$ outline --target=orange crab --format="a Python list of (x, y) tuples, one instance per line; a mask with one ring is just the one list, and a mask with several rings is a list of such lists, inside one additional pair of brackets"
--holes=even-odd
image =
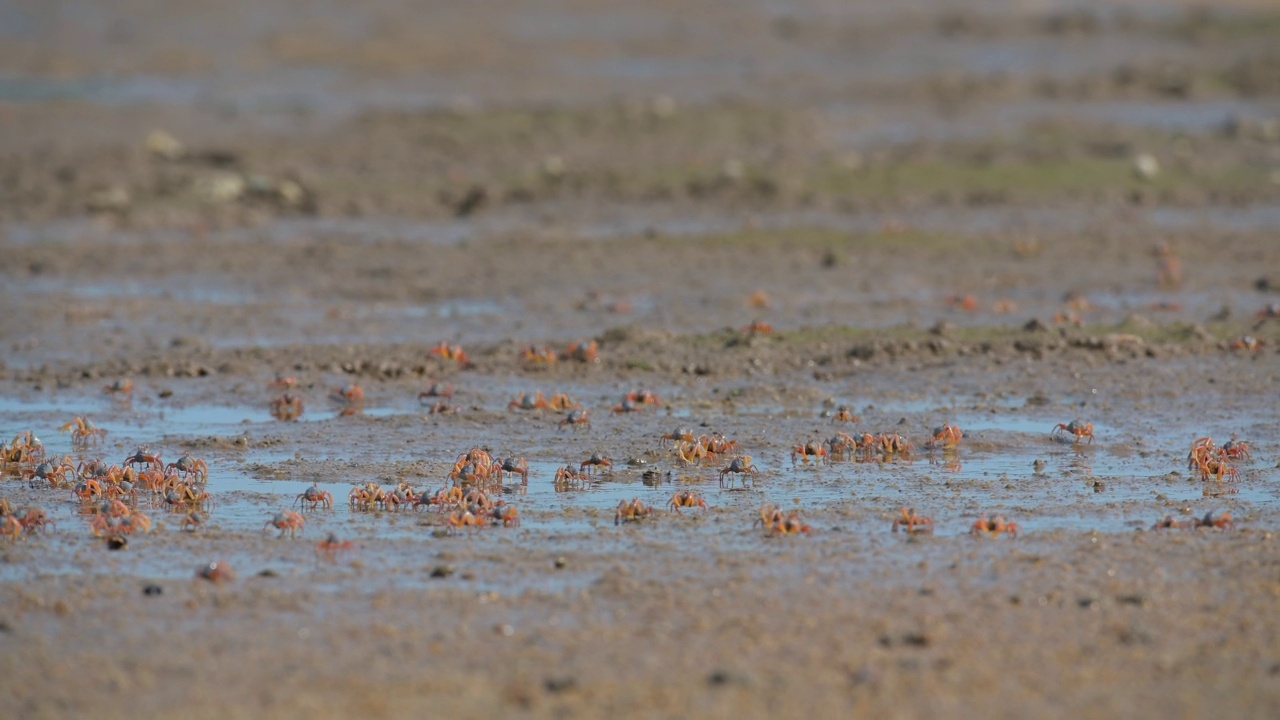
[(791, 452), (791, 460), (793, 467), (798, 456), (804, 464), (808, 465), (810, 457), (813, 457), (815, 465), (821, 464), (825, 461), (829, 460), (829, 453), (822, 443), (815, 441), (809, 441), (804, 444), (795, 446)]
[(286, 392), (272, 401), (269, 406), (269, 411), (272, 416), (279, 421), (290, 422), (298, 420), (304, 412), (304, 400), (299, 396), (290, 392)]
[(106, 435), (106, 431), (95, 426), (88, 418), (78, 417), (60, 427), (62, 432), (70, 432), (73, 446), (89, 445), (103, 440)]
[(103, 392), (107, 394), (125, 396), (126, 398), (132, 395), (134, 387), (130, 379), (125, 378), (117, 380), (110, 384), (103, 387)]
[(972, 313), (979, 309), (979, 302), (975, 296), (971, 294), (958, 294), (956, 295), (948, 296), (945, 300), (946, 305), (952, 309), (957, 309)]
[(1215, 518), (1213, 512), (1209, 511), (1201, 518), (1193, 520), (1191, 526), (1193, 528), (1210, 528), (1224, 530), (1234, 529), (1233, 519), (1231, 513), (1225, 512)]
[(1152, 526), (1152, 530), (1171, 529), (1185, 529), (1191, 527), (1195, 520), (1183, 521), (1176, 520), (1171, 515), (1166, 515), (1163, 519), (1158, 521)]
[(832, 416), (831, 423), (858, 423), (862, 420), (848, 407), (843, 405), (838, 407)]
[(539, 391), (533, 394), (522, 392), (516, 400), (509, 402), (508, 407), (509, 410), (541, 410), (550, 408), (550, 404), (545, 397), (542, 392)]
[(489, 511), (488, 519), (505, 527), (520, 527), (520, 522), (518, 508), (508, 505), (499, 500)]
[(1280, 318), (1280, 303), (1275, 302), (1267, 304), (1255, 315), (1259, 322), (1255, 329), (1268, 319), (1273, 319)]
[(545, 367), (556, 364), (558, 357), (555, 351), (547, 347), (529, 346), (522, 351), (521, 356), (522, 361), (526, 366), (533, 367)]
[(744, 486), (747, 475), (753, 476), (757, 473), (757, 469), (752, 465), (752, 460), (751, 456), (739, 455), (731, 458), (730, 463), (719, 471), (720, 482), (723, 487), (725, 481), (725, 477), (731, 475), (739, 475), (743, 477)]
[(144, 446), (139, 446), (133, 455), (126, 457), (122, 463), (126, 467), (136, 466), (139, 468), (145, 467), (148, 469), (159, 470), (163, 472), (165, 466), (159, 453), (154, 453)]
[(459, 505), (463, 502), (464, 494), (460, 487), (455, 486), (447, 489), (442, 489), (433, 495), (429, 495), (425, 492), (421, 493), (414, 502), (415, 509), (420, 509), (425, 506), (427, 507), (434, 506), (438, 509), (443, 509), (446, 507), (454, 507)]
[(308, 487), (300, 494), (295, 498), (295, 504), (299, 504), (305, 508), (308, 507), (314, 511), (317, 507), (328, 509), (332, 507), (334, 501), (331, 493), (319, 488), (317, 483), (313, 483), (313, 485)]
[(176, 461), (165, 466), (165, 472), (175, 471), (182, 476), (202, 482), (208, 479), (208, 466), (205, 460), (195, 458), (189, 454), (184, 454)]
[(858, 441), (848, 434), (843, 432), (838, 432), (826, 441), (825, 441), (829, 454), (828, 460), (835, 459), (848, 460), (853, 458), (858, 447)]
[(588, 410), (582, 409), (570, 411), (565, 418), (558, 424), (562, 428), (568, 426), (590, 428), (590, 416)]
[(185, 516), (181, 525), (181, 530), (187, 532), (194, 532), (204, 525), (205, 522), (208, 518), (208, 514), (198, 511), (192, 511)]
[(760, 335), (765, 335), (772, 334), (774, 329), (772, 325), (759, 319), (755, 319), (750, 323), (739, 330), (742, 335), (748, 338)]
[(580, 341), (569, 345), (563, 355), (568, 359), (584, 363), (599, 363), (599, 352), (598, 343), (594, 340), (589, 341)]
[(1247, 442), (1237, 440), (1236, 436), (1232, 435), (1231, 439), (1221, 446), (1220, 451), (1226, 457), (1234, 460), (1239, 459), (1251, 459), (1251, 448)]
[(364, 390), (357, 384), (349, 383), (334, 389), (331, 393), (332, 399), (342, 405), (339, 415), (344, 416), (349, 416), (363, 413), (365, 396)]
[(1243, 335), (1234, 339), (1230, 345), (1230, 349), (1235, 351), (1258, 352), (1262, 350), (1266, 345), (1265, 341), (1250, 335)]
[(579, 470), (589, 473), (596, 472), (605, 472), (605, 467), (611, 472), (613, 463), (609, 458), (603, 456), (598, 452), (593, 452), (591, 456), (580, 464)]
[(23, 534), (23, 527), (17, 517), (10, 514), (0, 516), (0, 535), (6, 537), (12, 542), (16, 542)]
[(445, 341), (441, 341), (438, 345), (434, 346), (428, 353), (428, 357), (437, 357), (442, 359), (455, 361), (462, 368), (470, 368), (472, 364), (466, 352), (458, 345), (451, 345)]
[(495, 466), (493, 472), (498, 482), (501, 482), (504, 473), (518, 474), (522, 479), (522, 484), (527, 485), (529, 472), (528, 462), (522, 457), (513, 456), (504, 459), (499, 463), (494, 463)]
[(588, 487), (591, 482), (591, 476), (570, 465), (566, 465), (558, 470), (554, 479), (554, 483), (557, 490), (575, 489), (580, 489)]
[(452, 384), (435, 382), (425, 390), (419, 393), (418, 398), (421, 403), (428, 398), (438, 398), (451, 399), (456, 392), (456, 388)]
[(971, 535), (977, 536), (986, 535), (992, 537), (998, 537), (1002, 534), (1007, 534), (1012, 538), (1016, 538), (1019, 531), (1018, 523), (1007, 522), (1004, 517), (998, 515), (989, 519), (985, 512), (971, 527)]
[(232, 568), (228, 563), (221, 561), (205, 563), (196, 569), (195, 574), (195, 578), (206, 580), (218, 584), (235, 580), (236, 576)]
[(446, 524), (452, 529), (484, 527), (487, 523), (487, 518), (483, 515), (478, 516), (474, 514), (469, 510), (458, 510), (451, 513), (446, 520)]
[(892, 531), (896, 533), (900, 527), (904, 527), (907, 534), (932, 534), (934, 530), (934, 524), (932, 518), (918, 515), (913, 508), (902, 508), (900, 512), (900, 517), (893, 522)]
[(686, 490), (675, 493), (669, 501), (668, 505), (677, 512), (681, 512), (681, 508), (707, 508), (707, 503), (700, 493), (690, 490)]
[(1068, 423), (1058, 423), (1052, 431), (1052, 434), (1063, 432), (1071, 434), (1074, 438), (1074, 442), (1079, 443), (1086, 437), (1091, 445), (1094, 439), (1094, 429), (1092, 423), (1085, 423), (1078, 419), (1074, 419)]
[(567, 393), (557, 393), (552, 396), (548, 402), (551, 409), (555, 411), (566, 411), (579, 410), (582, 408), (581, 404), (575, 401)]
[(298, 386), (298, 381), (296, 377), (282, 374), (277, 374), (273, 380), (267, 384), (267, 389), (292, 390)]
[(301, 530), (305, 524), (305, 520), (303, 516), (297, 512), (287, 511), (283, 511), (276, 514), (264, 524), (264, 532), (269, 528), (275, 528), (280, 530), (280, 535), (277, 537), (283, 537), (287, 533), (291, 537), (296, 537), (297, 531)]
[(653, 508), (646, 506), (640, 498), (636, 498), (631, 501), (620, 501), (615, 513), (615, 526), (625, 522), (637, 522), (653, 515)]
[(613, 414), (632, 413), (641, 413), (644, 409), (644, 404), (633, 402), (629, 397), (625, 397), (621, 403), (612, 408)]
[(690, 429), (686, 426), (679, 426), (672, 431), (659, 437), (659, 446), (666, 446), (667, 441), (671, 441), (673, 447), (677, 446), (681, 443), (692, 443), (695, 437)]
[(656, 395), (646, 389), (631, 390), (624, 398), (624, 401), (629, 401), (634, 404), (643, 406), (652, 405), (661, 405), (661, 400)]
[(74, 473), (74, 466), (69, 457), (58, 460), (45, 460), (40, 462), (33, 467), (23, 471), (22, 476), (29, 481), (40, 480), (49, 482), (52, 487), (62, 487), (66, 481), (68, 473)]
[(336, 557), (339, 552), (347, 551), (352, 549), (355, 545), (350, 541), (340, 541), (338, 537), (335, 533), (330, 533), (325, 540), (317, 544), (316, 552), (318, 556), (332, 563), (336, 561)]
[(950, 449), (958, 447), (963, 436), (963, 431), (956, 426), (944, 423), (941, 427), (935, 428), (929, 443), (929, 448), (936, 448), (940, 447)]
[(915, 448), (914, 444), (902, 435), (885, 433), (875, 438), (875, 446), (878, 447), (883, 459), (891, 462), (897, 455), (908, 459)]
[(772, 535), (811, 534), (811, 527), (801, 521), (798, 513), (785, 514), (781, 509), (772, 504), (765, 504), (760, 511), (758, 522)]
[(27, 508), (23, 513), (17, 516), (18, 521), (24, 531), (31, 534), (44, 530), (48, 526), (55, 526), (56, 524), (48, 518), (47, 514), (42, 510), (37, 508)]

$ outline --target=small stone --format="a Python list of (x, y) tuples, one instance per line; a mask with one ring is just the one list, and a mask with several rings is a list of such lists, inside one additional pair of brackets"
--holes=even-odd
[(1133, 166), (1135, 174), (1141, 179), (1147, 181), (1153, 180), (1160, 174), (1161, 170), (1158, 160), (1152, 155), (1148, 153), (1140, 153), (1133, 158)]
[(143, 594), (146, 596), (158, 596), (163, 594), (163, 588), (160, 586), (152, 584), (153, 585), (148, 585), (143, 588)]

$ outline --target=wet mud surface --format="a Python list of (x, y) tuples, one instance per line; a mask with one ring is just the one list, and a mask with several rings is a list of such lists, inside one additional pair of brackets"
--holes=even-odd
[[(1002, 3), (784, 4), (759, 8), (502, 3), (409, 16), (391, 2), (319, 9), (284, 3), (196, 13), (184, 3), (106, 18), (74, 3), (66, 21), (24, 4), (8, 12), (0, 94), (0, 442), (33, 431), (48, 457), (122, 465), (140, 449), (208, 463), (203, 514), (143, 490), (125, 499), (153, 523), (114, 552), (74, 471), (60, 484), (35, 476), (36, 461), (3, 463), (0, 494), (14, 510), (39, 507), (53, 524), (0, 537), (0, 684), (13, 717), (120, 716), (539, 716), (983, 715), (996, 717), (1160, 714), (1271, 717), (1280, 709), (1279, 551), (1280, 355), (1280, 93), (1275, 10), (1243, 1), (1208, 12), (1170, 3), (1016, 9)], [(369, 484), (431, 496), (459, 485), (455, 462), (472, 448), (527, 461), (528, 472), (487, 483), (488, 496), (519, 512), (519, 526), (451, 527), (451, 506), (360, 507), (348, 499)], [(901, 434), (913, 447), (810, 459), (794, 451), (840, 439)], [(1204, 478), (1187, 455), (1203, 437), (1249, 445)], [(667, 435), (735, 440), (738, 449), (686, 462)], [(538, 395), (569, 394), (591, 421), (568, 425), (568, 410), (519, 408)], [(974, 537), (974, 523), (997, 514), (1018, 525), (1017, 537)], [(295, 422), (272, 417), (283, 376), (303, 408)], [(106, 434), (83, 445), (58, 429), (80, 416)], [(894, 532), (905, 507), (932, 519), (932, 534)], [(612, 465), (566, 484), (554, 478), (596, 454)], [(770, 504), (809, 530), (783, 534), (760, 520)], [(653, 514), (617, 523), (618, 504), (639, 499)], [(929, 447), (944, 424), (964, 432), (956, 448)], [(303, 518), (294, 538), (270, 525), (285, 510)], [(351, 415), (335, 392), (355, 384), (365, 399)], [(236, 574), (222, 583), (196, 577), (212, 561)], [(735, 454), (750, 456), (754, 474), (722, 473)], [(333, 507), (307, 507), (309, 488), (332, 495)], [(463, 348), (469, 361), (438, 357), (440, 343)], [(525, 358), (529, 348), (555, 351), (555, 363)], [(582, 343), (595, 343), (598, 358), (568, 357)], [(1092, 442), (1058, 426), (1091, 424)], [(686, 491), (707, 507), (670, 507)]]

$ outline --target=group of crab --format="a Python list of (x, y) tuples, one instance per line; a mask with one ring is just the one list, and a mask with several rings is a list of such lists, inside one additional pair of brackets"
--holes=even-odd
[(0, 498), (0, 535), (14, 541), (25, 535), (34, 534), (41, 531), (46, 527), (54, 524), (43, 510), (33, 507), (15, 509), (11, 507), (7, 499)]
[(1251, 452), (1248, 443), (1238, 440), (1234, 436), (1220, 447), (1209, 437), (1202, 437), (1193, 442), (1188, 458), (1188, 469), (1197, 471), (1203, 481), (1214, 479), (1221, 483), (1224, 479), (1239, 480), (1239, 472), (1234, 463), (1238, 461), (1251, 459)]
[(555, 350), (545, 346), (529, 346), (523, 349), (520, 355), (521, 362), (527, 368), (540, 368), (552, 366), (562, 357), (566, 359), (586, 363), (595, 363), (599, 361), (599, 351), (598, 344), (595, 340), (587, 341), (583, 340), (571, 344), (559, 355)]

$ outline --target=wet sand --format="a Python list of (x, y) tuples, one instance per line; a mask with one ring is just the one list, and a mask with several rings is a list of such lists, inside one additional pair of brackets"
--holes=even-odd
[[(394, 5), (118, 9), (115, 20), (56, 20), (34, 6), (15, 8), (0, 89), (0, 347), (0, 441), (33, 430), (51, 456), (120, 464), (144, 445), (171, 462), (188, 453), (209, 463), (207, 519), (186, 533), (186, 508), (139, 497), (155, 527), (114, 552), (91, 529), (93, 506), (6, 463), (0, 497), (47, 512), (55, 526), (0, 543), (0, 687), (13, 717), (509, 716), (752, 717), (768, 715), (1273, 717), (1280, 709), (1277, 445), (1280, 320), (1266, 317), (1280, 285), (1280, 86), (1275, 83), (1277, 17), (1262, 3), (1201, 12), (1176, 3), (1023, 9), (1003, 3), (799, 4), (760, 9), (544, 2), (405, 15)], [(528, 461), (528, 485), (509, 475), (489, 493), (519, 511), (519, 527), (451, 528), (439, 509), (361, 510), (347, 500), (360, 485), (447, 490), (456, 459), (473, 447)], [(722, 476), (730, 455), (685, 463), (662, 437), (680, 429), (734, 440), (757, 473)], [(794, 450), (841, 434), (903, 435), (914, 449), (809, 462)], [(1187, 452), (1199, 437), (1250, 444), (1221, 483), (1188, 468)], [(590, 426), (565, 426), (566, 411), (510, 409), (520, 396), (568, 394), (590, 413)], [(296, 423), (271, 417), (275, 378), (291, 375), (306, 406)], [(578, 487), (557, 487), (555, 473), (599, 453), (613, 464)], [(764, 505), (796, 513), (808, 533), (772, 533), (759, 522)], [(974, 537), (970, 530), (984, 513), (1018, 523), (1018, 537)], [(80, 415), (107, 433), (85, 449), (57, 429)], [(904, 507), (933, 519), (933, 534), (893, 532)], [(356, 383), (365, 394), (362, 412), (345, 416), (332, 391)], [(305, 518), (296, 538), (282, 537), (267, 522), (286, 509)], [(618, 503), (638, 499), (656, 511), (638, 522), (615, 523)], [(943, 423), (964, 431), (957, 450), (927, 447)], [(297, 500), (314, 484), (335, 502), (313, 511)], [(237, 577), (217, 584), (195, 574), (216, 560)], [(464, 348), (469, 366), (431, 354), (441, 341)], [(1054, 430), (1075, 420), (1093, 425), (1093, 443)], [(644, 389), (660, 400), (624, 413), (624, 395)], [(596, 342), (598, 362), (564, 357), (579, 342)], [(708, 506), (673, 510), (670, 499), (689, 490)], [(524, 361), (528, 347), (554, 349), (554, 364)], [(316, 549), (330, 534), (353, 545), (328, 556)], [(450, 398), (418, 397), (437, 382), (457, 390)], [(1231, 527), (1157, 528), (1224, 518)], [(102, 391), (128, 378), (131, 399)]]

